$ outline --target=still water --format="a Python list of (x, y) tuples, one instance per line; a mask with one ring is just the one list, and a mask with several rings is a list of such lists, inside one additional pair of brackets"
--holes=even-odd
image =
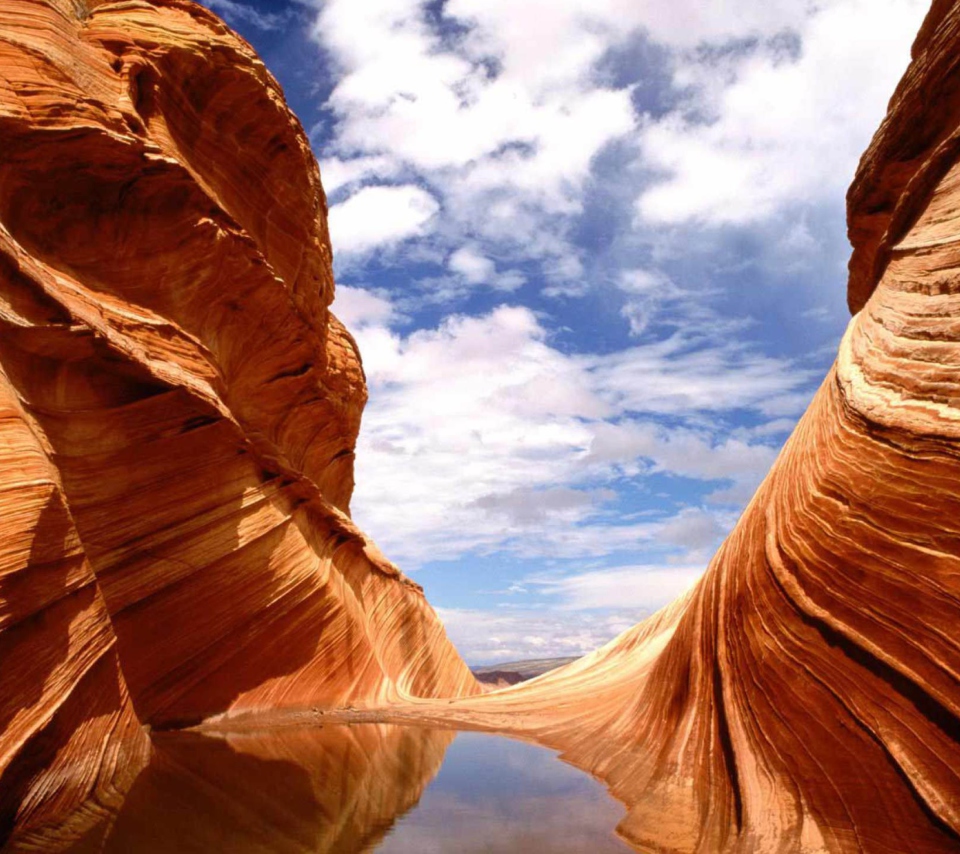
[(385, 724), (337, 725), (218, 738), (189, 733), (157, 735), (157, 753), (116, 812), (75, 850), (148, 854), (274, 853), (291, 854), (500, 854), (603, 854), (633, 850), (617, 839), (613, 830), (624, 811), (593, 778), (561, 762), (552, 751), (499, 736)]

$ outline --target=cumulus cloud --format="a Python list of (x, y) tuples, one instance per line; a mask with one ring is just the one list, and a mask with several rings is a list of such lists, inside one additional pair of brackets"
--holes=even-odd
[(397, 317), (397, 313), (388, 297), (380, 295), (370, 290), (341, 284), (336, 287), (334, 303), (331, 307), (335, 314), (347, 328), (355, 331), (370, 326), (387, 326)]
[(633, 625), (644, 614), (638, 611), (620, 610), (609, 615), (588, 611), (581, 612), (538, 610), (488, 610), (457, 608), (438, 608), (437, 612), (447, 628), (448, 634), (462, 656), (471, 664), (484, 664), (544, 657), (579, 656), (596, 649)]
[(398, 172), (397, 164), (388, 157), (380, 155), (371, 155), (344, 159), (329, 157), (321, 160), (319, 164), (323, 187), (328, 196), (333, 196), (341, 190), (373, 178), (380, 179), (392, 179)]
[[(515, 178), (549, 195), (562, 192), (559, 182), (581, 176), (598, 146), (612, 133), (624, 133), (633, 126), (628, 94), (602, 88), (580, 80), (604, 51), (604, 42), (573, 30), (574, 21), (565, 21), (557, 40), (527, 38), (519, 46), (506, 28), (518, 13), (492, 15), (481, 4), (447, 3), (444, 13), (450, 17), (468, 20), (472, 25), (467, 39), (452, 38), (430, 21), (426, 4), (415, 2), (327, 0), (315, 26), (317, 36), (332, 53), (344, 73), (329, 100), (339, 119), (338, 143), (341, 150), (366, 151), (377, 147), (399, 160), (427, 170), (471, 166), (470, 178), (481, 184), (500, 184), (505, 176), (491, 166), (500, 161), (521, 166)], [(553, 12), (541, 18), (541, 25), (558, 19)]]
[[(439, 6), (414, 0), (356, 3), (346, 0), (312, 0), (318, 10), (312, 34), (330, 60), (334, 81), (320, 138), (324, 181), (336, 202), (362, 191), (366, 185), (404, 180), (428, 189), (441, 211), (413, 234), (415, 245), (441, 266), (464, 247), (510, 271), (493, 277), (474, 272), (445, 279), (439, 272), (417, 281), (438, 286), (431, 299), (464, 300), (472, 283), (507, 290), (531, 281), (549, 296), (570, 297), (588, 292), (607, 276), (591, 268), (592, 248), (582, 243), (582, 217), (591, 215), (587, 198), (597, 187), (615, 183), (624, 209), (610, 212), (610, 228), (622, 246), (648, 242), (666, 225), (752, 226), (788, 209), (840, 198), (857, 157), (880, 117), (924, 8), (923, 0), (793, 0), (707, 4), (697, 0), (636, 4), (619, 0), (536, 2), (453, 0)], [(841, 264), (842, 245), (822, 247), (816, 221), (791, 212), (779, 243), (785, 271), (803, 257), (829, 252)], [(622, 295), (624, 324), (638, 337), (649, 330), (651, 312), (647, 299)], [(604, 159), (611, 146), (640, 147), (634, 170)], [(632, 44), (657, 44), (657, 53), (629, 53)], [(339, 268), (356, 262), (356, 252), (338, 253)], [(697, 242), (696, 232), (673, 235), (686, 246)], [(647, 84), (654, 79), (667, 90), (655, 94)], [(542, 278), (530, 274), (531, 262), (539, 264)]]
[(448, 263), (450, 270), (461, 276), (470, 284), (477, 284), (491, 281), (496, 274), (496, 267), (493, 261), (479, 253), (474, 247), (461, 247), (451, 254)]
[[(363, 193), (363, 183), (390, 180), (405, 171), (428, 183), (444, 215), (431, 221), (430, 232), (459, 252), (468, 233), (487, 245), (470, 249), (486, 259), (495, 245), (502, 256), (541, 261), (554, 295), (567, 294), (584, 269), (572, 232), (600, 154), (614, 142), (639, 145), (637, 174), (618, 173), (617, 180), (635, 183), (641, 227), (696, 221), (712, 225), (744, 225), (818, 198), (840, 199), (860, 155), (908, 58), (909, 44), (927, 4), (922, 0), (742, 0), (716, 5), (693, 0), (634, 3), (624, 0), (516, 2), (505, 0), (450, 0), (439, 10), (419, 0), (320, 0), (313, 34), (334, 63), (338, 78), (327, 104), (335, 120), (333, 136), (325, 142), (324, 175), (328, 190)], [(654, 69), (636, 68), (626, 75), (611, 73), (610, 56), (638, 38), (663, 45), (666, 77), (672, 82), (672, 107), (657, 111), (632, 93)], [(641, 303), (627, 301), (623, 314), (637, 334), (645, 327)], [(473, 266), (463, 279), (489, 283), (490, 271)], [(784, 241), (795, 254), (810, 250), (811, 234), (805, 242)], [(422, 233), (425, 220), (414, 216), (412, 233)], [(350, 250), (350, 233), (340, 243)]]
[[(884, 0), (879, 9), (875, 0), (837, 0), (808, 7), (808, 14), (793, 22), (795, 42), (782, 40), (754, 45), (720, 59), (694, 54), (681, 58), (675, 73), (679, 83), (691, 86), (700, 111), (677, 110), (645, 123), (640, 136), (641, 165), (664, 176), (639, 196), (638, 209), (644, 220), (654, 223), (674, 223), (695, 220), (714, 225), (743, 224), (769, 217), (784, 207), (825, 199), (841, 200), (861, 154), (883, 114), (889, 97), (908, 62), (910, 43), (929, 4), (924, 0)], [(809, 233), (792, 235), (809, 248)], [(717, 74), (716, 62), (722, 62), (724, 74)], [(729, 83), (718, 87), (717, 77)]]
[[(567, 354), (551, 345), (546, 327), (531, 310), (518, 306), (501, 306), (483, 317), (450, 316), (437, 327), (402, 334), (382, 324), (368, 323), (356, 329), (371, 392), (359, 442), (354, 515), (391, 555), (411, 567), (427, 559), (452, 559), (473, 551), (510, 550), (519, 554), (598, 555), (633, 549), (641, 543), (673, 543), (688, 550), (703, 548), (704, 530), (716, 531), (698, 515), (700, 527), (686, 544), (677, 540), (678, 524), (693, 525), (688, 511), (681, 512), (671, 529), (660, 520), (616, 521), (607, 510), (618, 499), (619, 480), (654, 473), (753, 488), (772, 462), (777, 449), (766, 439), (729, 438), (704, 425), (704, 416), (738, 410), (754, 411), (761, 418), (771, 396), (800, 388), (808, 377), (787, 361), (768, 358), (733, 343), (678, 336), (606, 355)], [(361, 302), (351, 290), (348, 304)]]
[(329, 214), (329, 225), (333, 244), (340, 253), (351, 254), (368, 252), (376, 248), (391, 247), (405, 240), (423, 233), (426, 225), (439, 209), (439, 204), (430, 193), (414, 185), (395, 186), (369, 186), (363, 188), (343, 202), (332, 207)]
[[(327, 0), (320, 7), (314, 33), (340, 73), (327, 103), (337, 122), (323, 167), (328, 193), (343, 188), (363, 193), (358, 184), (395, 177), (402, 170), (421, 176), (436, 192), (445, 214), (432, 225), (445, 241), (459, 244), (468, 233), (500, 248), (501, 254), (542, 260), (557, 279), (580, 274), (579, 259), (562, 233), (567, 226), (559, 219), (581, 211), (581, 194), (594, 158), (610, 142), (634, 131), (636, 120), (628, 88), (601, 85), (592, 70), (617, 31), (608, 11), (603, 34), (593, 34), (573, 8), (544, 9), (535, 30), (518, 29), (518, 18), (526, 20), (530, 10), (464, 2), (445, 3), (441, 18), (423, 2)], [(490, 254), (475, 246), (473, 262), (456, 255), (464, 280), (509, 289), (523, 282), (516, 272), (492, 282), (489, 267), (481, 269), (474, 260)]]

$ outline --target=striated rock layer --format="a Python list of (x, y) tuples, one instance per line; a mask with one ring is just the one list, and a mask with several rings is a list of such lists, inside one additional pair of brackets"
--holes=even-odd
[(566, 758), (602, 777), (631, 810), (619, 830), (641, 850), (661, 852), (960, 852), (960, 32), (960, 2), (936, 2), (914, 47), (914, 59), (861, 166), (849, 195), (852, 318), (834, 366), (773, 468), (694, 591), (596, 654), (528, 684), (452, 706), (459, 720), (478, 726), (508, 726), (566, 750)]
[[(328, 310), (333, 288), (322, 189), (306, 139), (259, 60), (217, 18), (185, 0), (0, 0), (0, 603), (0, 832), (24, 850), (123, 844), (144, 814), (128, 804), (164, 809), (183, 795), (174, 784), (194, 748), (147, 737), (140, 725), (162, 728), (288, 707), (365, 705), (390, 714), (516, 732), (565, 750), (565, 757), (605, 780), (630, 809), (619, 830), (640, 850), (663, 852), (954, 852), (960, 850), (960, 71), (960, 0), (935, 0), (891, 109), (863, 160), (849, 196), (851, 322), (834, 367), (759, 491), (694, 591), (593, 655), (523, 685), (482, 696), (419, 590), (386, 561), (349, 519), (353, 446), (365, 392), (356, 346)], [(337, 750), (293, 735), (289, 747), (238, 741), (204, 769), (225, 793), (223, 830), (234, 833), (233, 780), (247, 768), (277, 770), (287, 754), (319, 751), (316, 768), (341, 767)], [(302, 804), (277, 804), (292, 850), (321, 843), (312, 815), (333, 794), (307, 772)], [(360, 777), (354, 845), (410, 804)], [(394, 729), (355, 749), (371, 759), (371, 781), (392, 779), (388, 754), (406, 738)], [(443, 744), (428, 746), (415, 762), (424, 782), (440, 760)], [(241, 832), (234, 847), (263, 842)]]
[(185, 0), (7, 0), (0, 3), (0, 838), (16, 823), (21, 833), (121, 790), (144, 761), (149, 747), (140, 724), (160, 729), (233, 713), (291, 706), (369, 704), (415, 696), (455, 696), (480, 690), (417, 586), (404, 577), (349, 520), (354, 445), (366, 391), (356, 344), (327, 308), (334, 297), (326, 208), (315, 160), (277, 85), (250, 48), (211, 13)]

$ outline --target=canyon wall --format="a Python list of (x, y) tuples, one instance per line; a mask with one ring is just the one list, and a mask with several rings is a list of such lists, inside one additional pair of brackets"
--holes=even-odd
[(8, 0), (0, 3), (0, 545), (0, 827), (24, 832), (127, 785), (149, 750), (140, 724), (158, 729), (270, 708), (380, 703), (412, 696), (451, 696), (479, 691), (418, 586), (404, 577), (350, 520), (354, 444), (367, 391), (354, 340), (328, 309), (334, 289), (325, 202), (315, 159), (276, 82), (248, 46), (209, 11), (183, 0), (103, 2)]
[[(150, 741), (143, 727), (160, 729), (287, 708), (369, 706), (401, 716), (509, 731), (564, 749), (566, 758), (604, 779), (630, 810), (619, 830), (640, 850), (663, 852), (944, 852), (960, 850), (960, 88), (960, 2), (936, 0), (914, 47), (914, 57), (849, 193), (851, 322), (835, 364), (772, 470), (695, 590), (591, 656), (523, 685), (482, 696), (417, 586), (404, 577), (349, 520), (353, 451), (366, 389), (354, 341), (329, 311), (333, 290), (324, 196), (308, 142), (262, 62), (213, 15), (185, 0), (0, 0), (0, 693), (0, 838), (50, 850), (109, 838), (121, 847), (137, 815), (121, 806), (125, 791), (154, 805), (179, 797), (173, 769), (186, 761), (174, 742)], [(226, 771), (280, 758), (251, 741), (223, 752)], [(409, 805), (360, 782), (389, 816)], [(440, 760), (439, 741), (419, 760), (424, 782)], [(304, 780), (309, 806), (330, 796), (316, 780)], [(391, 730), (376, 768), (405, 737)], [(357, 807), (382, 821), (376, 802)]]
[(955, 852), (960, 850), (960, 67), (960, 2), (936, 2), (918, 38), (912, 63), (891, 102), (888, 114), (861, 162), (848, 199), (851, 243), (849, 301), (856, 313), (840, 345), (838, 359), (764, 482), (693, 592), (591, 656), (525, 685), (453, 705), (464, 724), (493, 727), (513, 718), (516, 731), (565, 750), (565, 758), (603, 778), (630, 809), (619, 830), (641, 850), (661, 852)]

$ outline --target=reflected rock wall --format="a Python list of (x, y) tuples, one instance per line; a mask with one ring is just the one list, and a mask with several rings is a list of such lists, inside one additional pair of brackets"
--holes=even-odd
[(335, 726), (211, 737), (193, 733), (166, 733), (155, 736), (152, 760), (130, 790), (120, 810), (89, 833), (83, 847), (71, 849), (74, 854), (124, 854), (134, 851), (138, 854), (202, 854), (219, 851), (242, 854), (356, 854), (373, 851), (399, 818), (416, 803), (439, 769), (455, 731), (382, 724)]
[(380, 703), (412, 696), (456, 696), (479, 690), (419, 588), (388, 562), (349, 518), (354, 446), (367, 390), (353, 338), (328, 310), (334, 291), (324, 197), (314, 155), (275, 82), (250, 47), (207, 10), (184, 0), (105, 2), (77, 0), (7, 0), (0, 6), (0, 533), (0, 825), (24, 827), (47, 810), (62, 814), (121, 785), (146, 758), (147, 744), (139, 723), (159, 729), (237, 713), (296, 706)]

